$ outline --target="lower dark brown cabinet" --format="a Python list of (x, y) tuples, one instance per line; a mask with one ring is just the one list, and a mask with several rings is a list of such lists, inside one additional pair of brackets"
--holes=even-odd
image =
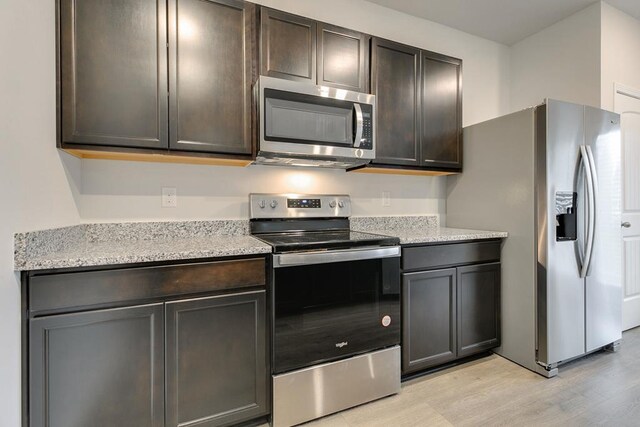
[(170, 302), (166, 304), (166, 333), (167, 427), (188, 426), (222, 426), (249, 420), (268, 413), (268, 389), (265, 332), (265, 291), (258, 291), (224, 296), (209, 297), (183, 301)]
[(266, 417), (270, 411), (270, 371), (266, 314), (266, 259), (261, 257), (161, 264), (45, 272), (23, 272), (23, 308), (23, 427), (109, 427), (114, 426), (149, 427), (226, 426)]
[(143, 426), (164, 427), (164, 371), (163, 304), (146, 305), (51, 316), (30, 320), (30, 425), (56, 427), (114, 426)]
[(457, 326), (458, 330), (457, 353), (458, 357), (463, 357), (498, 346), (500, 341), (500, 263), (495, 263), (476, 265), (457, 268), (457, 307), (458, 317)]
[(402, 363), (404, 372), (411, 372), (444, 363), (456, 358), (456, 268), (432, 271), (403, 274), (403, 358)]
[(500, 241), (474, 242), (403, 247), (402, 330), (402, 374), (406, 375), (485, 351), (500, 346), (500, 274), (501, 266), (499, 261)]

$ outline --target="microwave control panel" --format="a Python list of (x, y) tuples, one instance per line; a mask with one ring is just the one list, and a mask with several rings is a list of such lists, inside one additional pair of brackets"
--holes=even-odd
[(373, 137), (372, 114), (372, 105), (366, 104), (360, 104), (362, 110), (363, 120), (363, 129), (362, 136), (360, 144), (358, 148), (363, 149), (373, 149)]

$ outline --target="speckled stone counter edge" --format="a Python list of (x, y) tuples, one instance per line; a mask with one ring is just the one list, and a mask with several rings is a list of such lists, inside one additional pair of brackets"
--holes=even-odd
[(221, 235), (239, 236), (249, 234), (249, 220), (212, 220), (210, 221), (172, 221), (83, 224), (51, 229), (18, 233), (14, 234), (14, 270), (26, 270), (30, 260), (44, 257), (50, 254), (64, 252), (72, 248), (85, 245), (89, 243), (158, 240), (183, 239)]
[[(264, 253), (269, 252), (264, 244), (256, 240), (255, 246), (246, 244), (236, 247), (229, 247), (223, 252), (210, 251), (208, 248), (195, 251), (185, 250), (168, 250), (172, 245), (183, 246), (191, 239), (219, 236), (247, 236), (249, 232), (249, 220), (212, 220), (203, 221), (130, 222), (126, 223), (104, 223), (84, 224), (53, 229), (22, 233), (16, 233), (14, 237), (14, 270), (22, 270), (105, 264), (134, 260), (184, 259), (202, 256), (223, 256), (234, 254)], [(351, 227), (356, 230), (400, 237), (402, 243), (433, 242), (499, 237), (506, 237), (507, 233), (470, 230), (453, 230), (439, 227), (438, 215), (410, 215), (408, 216), (351, 217)], [(95, 261), (100, 258), (91, 253), (96, 244), (114, 244), (126, 242), (148, 242), (150, 241), (162, 242), (166, 252), (141, 255), (141, 254), (124, 253), (120, 256), (102, 259), (103, 263)], [(88, 248), (79, 259), (61, 258), (61, 255), (77, 254), (83, 248)]]

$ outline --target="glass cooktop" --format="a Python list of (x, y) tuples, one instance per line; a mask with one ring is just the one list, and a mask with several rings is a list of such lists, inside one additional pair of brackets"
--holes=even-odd
[(399, 244), (399, 238), (381, 235), (347, 230), (334, 230), (332, 231), (318, 231), (279, 233), (254, 234), (253, 236), (273, 246), (275, 252), (281, 252), (313, 250), (336, 249), (366, 246), (386, 246)]

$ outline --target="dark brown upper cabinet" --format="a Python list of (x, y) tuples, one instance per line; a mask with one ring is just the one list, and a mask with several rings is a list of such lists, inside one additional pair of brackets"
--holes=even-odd
[(462, 60), (431, 52), (422, 51), (422, 90), (421, 97), (422, 115), (420, 144), (422, 166), (457, 169), (462, 169), (462, 98), (461, 75)]
[(60, 0), (60, 14), (58, 23), (60, 60), (59, 76), (60, 136), (58, 147), (83, 155), (83, 150), (123, 151), (132, 159), (154, 159), (147, 154), (157, 153), (215, 157), (212, 162), (245, 162), (250, 160), (253, 150), (251, 86), (257, 75), (257, 6), (238, 0), (131, 0), (124, 2), (107, 2), (99, 0)]
[(369, 36), (358, 32), (275, 10), (261, 8), (261, 75), (299, 81), (306, 81), (316, 84), (368, 93), (369, 55)]
[(318, 59), (317, 84), (361, 92), (369, 93), (369, 43), (370, 37), (362, 33), (323, 23), (317, 23), (317, 47)]
[(169, 24), (170, 148), (176, 150), (224, 153), (252, 154), (251, 125), (252, 51), (256, 50), (252, 32), (256, 16), (255, 5), (234, 0), (169, 0)]
[(373, 38), (372, 45), (371, 88), (377, 103), (376, 132), (376, 160), (372, 162), (374, 166), (407, 167), (414, 169), (447, 173), (460, 172), (462, 167), (462, 121), (461, 60), (385, 40)]
[(373, 37), (372, 44), (371, 91), (376, 97), (376, 159), (372, 163), (380, 165), (397, 165), (420, 166), (419, 124), (420, 104), (420, 50), (412, 47)]
[(310, 19), (305, 18), (266, 8), (261, 8), (261, 75), (300, 81), (316, 82), (316, 22)]
[(76, 143), (99, 146), (168, 148), (168, 120), (166, 26), (166, 0), (135, 0), (117, 3), (100, 0), (60, 0), (59, 6), (60, 102), (61, 141), (65, 143)]

